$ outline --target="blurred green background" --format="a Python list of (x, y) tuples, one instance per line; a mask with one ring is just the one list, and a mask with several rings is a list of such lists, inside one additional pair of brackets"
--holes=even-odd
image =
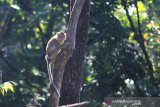
[[(139, 97), (152, 96), (156, 97), (160, 95), (159, 89), (160, 85), (160, 19), (159, 21), (160, 13), (160, 0), (93, 0), (89, 2), (91, 7), (89, 32), (86, 53), (81, 96), (81, 100), (91, 100), (96, 102), (98, 104), (104, 101), (104, 97), (111, 96)], [(0, 0), (0, 69), (3, 73), (3, 82), (8, 81), (14, 81), (19, 84), (15, 89), (15, 94), (8, 93), (4, 96), (0, 95), (0, 107), (25, 107), (29, 104), (34, 104), (40, 107), (46, 107), (48, 104), (48, 78), (44, 56), (45, 56), (45, 48), (47, 41), (50, 37), (51, 34), (66, 28), (69, 16), (69, 1), (67, 0)]]

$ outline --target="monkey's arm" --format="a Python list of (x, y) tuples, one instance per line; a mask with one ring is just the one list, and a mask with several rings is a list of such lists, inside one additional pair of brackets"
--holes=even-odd
[(55, 61), (57, 56), (61, 50), (62, 49), (71, 44), (72, 43), (66, 42), (68, 43), (65, 43), (61, 45), (57, 46), (52, 50), (48, 51), (47, 56), (48, 54), (48, 58), (50, 61), (51, 59), (54, 64)]

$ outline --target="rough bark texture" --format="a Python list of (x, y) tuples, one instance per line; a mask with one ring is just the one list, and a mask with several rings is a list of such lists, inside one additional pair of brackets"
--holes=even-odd
[[(61, 91), (60, 105), (64, 105), (76, 103), (80, 102), (80, 91), (82, 80), (83, 67), (85, 54), (85, 50), (87, 38), (88, 31), (89, 15), (90, 17), (89, 10), (89, 0), (86, 0), (83, 6), (81, 14), (79, 20), (77, 28), (76, 37), (76, 49), (73, 54), (70, 58), (66, 65), (63, 79)], [(75, 0), (71, 0), (71, 5), (73, 5), (74, 1)]]
[[(54, 68), (52, 68), (53, 79), (54, 82), (57, 87), (58, 91), (59, 90), (61, 89), (61, 85), (63, 77), (63, 75), (65, 67), (66, 64), (71, 55), (72, 55), (75, 48), (75, 39), (78, 22), (78, 20), (80, 16), (81, 11), (85, 0), (76, 0), (73, 7), (73, 10), (70, 17), (68, 27), (66, 33), (67, 33), (67, 37), (66, 42), (70, 42), (72, 44), (70, 45), (65, 48), (61, 50), (57, 57), (55, 62), (54, 63)], [(59, 98), (55, 91), (53, 87), (51, 87), (51, 93), (50, 91), (51, 95), (49, 101), (49, 107), (58, 107), (59, 105)]]

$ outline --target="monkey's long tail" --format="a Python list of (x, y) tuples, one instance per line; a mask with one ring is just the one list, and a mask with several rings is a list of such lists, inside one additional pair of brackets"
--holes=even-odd
[(60, 93), (58, 89), (57, 88), (57, 87), (54, 82), (53, 79), (52, 72), (51, 71), (52, 67), (51, 69), (52, 62), (51, 61), (48, 65), (48, 72), (49, 76), (50, 84), (52, 84), (58, 96), (59, 97), (60, 97)]

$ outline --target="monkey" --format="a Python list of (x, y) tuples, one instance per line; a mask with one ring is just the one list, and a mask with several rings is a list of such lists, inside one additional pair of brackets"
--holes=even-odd
[(65, 47), (66, 43), (65, 45), (64, 42), (66, 39), (66, 33), (62, 31), (61, 32), (57, 32), (56, 35), (51, 38), (48, 42), (46, 47), (46, 51), (47, 59), (49, 59), (53, 61), (54, 59), (55, 61), (55, 59), (59, 53), (61, 49)]
[(58, 54), (60, 53), (61, 49), (67, 46), (68, 45), (70, 45), (65, 43), (64, 43), (66, 39), (66, 33), (62, 31), (58, 32), (57, 32), (55, 36), (51, 37), (51, 38), (48, 42), (46, 48), (46, 55), (45, 57), (47, 64), (48, 73), (49, 77), (50, 85), (52, 84), (55, 89), (55, 90), (59, 97), (60, 97), (60, 93), (57, 88), (53, 80), (52, 72), (54, 65), (54, 63)]

